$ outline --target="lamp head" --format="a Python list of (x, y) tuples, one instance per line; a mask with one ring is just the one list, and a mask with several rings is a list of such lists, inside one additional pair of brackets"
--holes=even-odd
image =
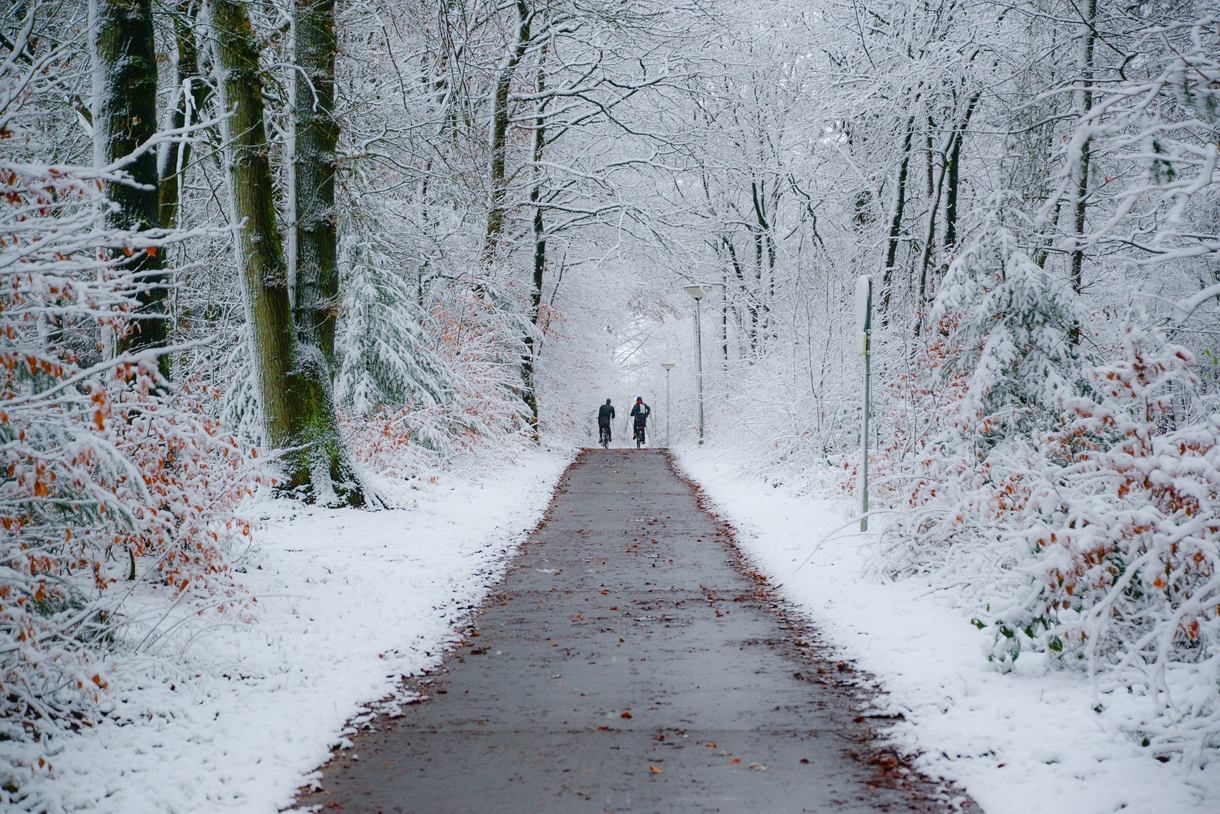
[(705, 297), (707, 292), (702, 285), (690, 285), (684, 287), (684, 291), (698, 301)]
[(674, 362), (660, 362), (661, 366), (668, 371), (673, 369), (677, 364)]

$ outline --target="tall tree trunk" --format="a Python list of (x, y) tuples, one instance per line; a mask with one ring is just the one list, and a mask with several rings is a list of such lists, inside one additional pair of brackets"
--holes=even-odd
[[(761, 320), (759, 342), (768, 337), (775, 338), (774, 325), (771, 314), (774, 302), (776, 250), (768, 210), (765, 180), (761, 181), (752, 181), (751, 188), (753, 206), (757, 225), (756, 238), (756, 249), (759, 272), (759, 293)], [(773, 193), (770, 211), (775, 212), (778, 207), (777, 193)]]
[[(747, 284), (743, 267), (737, 255), (735, 245), (728, 236), (724, 235), (721, 239), (725, 247), (739, 287), (744, 298), (749, 324), (756, 325), (758, 321), (758, 315), (756, 302), (750, 295), (749, 288)], [(739, 324), (749, 335), (752, 348), (753, 338), (749, 328), (745, 327), (746, 319), (739, 319)], [(726, 288), (726, 300), (728, 295)], [(740, 317), (740, 309), (737, 313)]]
[[(977, 91), (969, 100), (961, 121), (954, 129), (941, 153), (941, 170), (930, 190), (931, 203), (928, 218), (928, 227), (922, 256), (918, 295), (918, 309), (915, 325), (915, 335), (919, 336), (922, 331), (925, 308), (934, 296), (937, 281), (934, 273), (932, 261), (935, 251), (937, 215), (942, 195), (946, 200), (946, 219), (945, 250), (951, 249), (956, 240), (957, 201), (962, 140), (980, 96)], [(939, 269), (945, 270), (943, 262)], [(931, 118), (928, 125), (933, 126)]]
[[(128, 156), (156, 134), (158, 120), (156, 106), (157, 72), (151, 0), (96, 0), (92, 6), (94, 17), (90, 28), (94, 38), (94, 108), (93, 116), (95, 161), (105, 166)], [(166, 315), (167, 281), (160, 253), (140, 253), (126, 266), (138, 274), (142, 286), (137, 295), (138, 309), (130, 333), (118, 341), (118, 351), (165, 347), (170, 327)], [(110, 220), (120, 229), (137, 230), (160, 228), (157, 157), (151, 149), (124, 166), (134, 184), (110, 183), (106, 195), (117, 207)], [(161, 374), (169, 376), (169, 359), (163, 355), (159, 361)]]
[(765, 316), (765, 304), (763, 296), (763, 232), (756, 227), (751, 229), (754, 249), (754, 264), (755, 270), (753, 283), (755, 308), (751, 312), (752, 318), (749, 331), (750, 347), (752, 353), (757, 353), (760, 345), (760, 332)]
[[(180, 129), (198, 122), (211, 94), (211, 85), (203, 80), (200, 70), (194, 27), (197, 10), (197, 0), (179, 0), (173, 19), (177, 58), (176, 75), (178, 87), (177, 103), (171, 119), (172, 129)], [(177, 222), (180, 203), (182, 180), (191, 157), (192, 141), (184, 137), (178, 144), (168, 144), (159, 154), (159, 199), (160, 221), (162, 228), (173, 228)]]
[(507, 137), (510, 120), (509, 98), (512, 81), (530, 42), (532, 14), (525, 0), (517, 0), (518, 28), (517, 38), (514, 48), (497, 79), (493, 101), (491, 144), (490, 186), (491, 198), (486, 229), (484, 256), (485, 262), (491, 262), (497, 252), (504, 225), (508, 187), (507, 162)]
[[(530, 193), (530, 200), (533, 211), (533, 232), (534, 244), (532, 284), (530, 290), (530, 318), (536, 333), (540, 333), (543, 327), (540, 322), (543, 315), (541, 308), (546, 262), (547, 249), (544, 214), (541, 203), (544, 174), (541, 167), (546, 141), (546, 120), (545, 116), (546, 100), (542, 99), (538, 104), (534, 125), (532, 157), (534, 168), (533, 184)], [(538, 410), (536, 372), (537, 356), (540, 350), (533, 334), (525, 337), (524, 342), (526, 349), (522, 364), (525, 401), (530, 410), (530, 423), (533, 428), (535, 440), (538, 440)], [(537, 95), (542, 98), (546, 89), (545, 63), (546, 49), (545, 43), (541, 50), (536, 86)]]
[(243, 5), (236, 0), (208, 0), (216, 51), (221, 105), (232, 114), (225, 122), (225, 140), (228, 145), (229, 181), (233, 222), (238, 225), (237, 254), (246, 290), (251, 349), (260, 391), (268, 440), (273, 447), (282, 450), (287, 489), (301, 489), (316, 499), (330, 500), (332, 488), (338, 498), (349, 505), (364, 505), (364, 492), (349, 462), (339, 434), (326, 363), (316, 347), (302, 347), (297, 341), (289, 300), (287, 270), (275, 214), (272, 176), (264, 122), (262, 84), (254, 33)]
[(729, 299), (729, 279), (728, 268), (724, 267), (722, 273), (722, 290), (723, 294), (721, 298), (721, 330), (722, 370), (727, 371), (729, 359), (729, 310), (730, 306)]
[[(1083, 289), (1083, 271), (1084, 251), (1081, 245), (1086, 227), (1088, 184), (1091, 154), (1091, 142), (1087, 137), (1081, 146), (1078, 172), (1074, 190), (1073, 221), (1074, 248), (1070, 260), (1070, 275), (1073, 292), (1079, 295)], [(1089, 0), (1082, 34), (1081, 57), (1082, 86), (1078, 96), (1078, 115), (1081, 121), (1091, 111), (1093, 104), (1093, 82), (1097, 0)], [(1070, 340), (1074, 346), (1080, 343), (1081, 325), (1075, 324), (1070, 331)]]
[(337, 252), (337, 218), (335, 196), (339, 126), (334, 114), (335, 61), (337, 49), (334, 0), (297, 0), (295, 7), (295, 45), (297, 69), (295, 108), (296, 123), (294, 160), (296, 215), (296, 271), (294, 315), (300, 343), (319, 349), (331, 376), (335, 368), (335, 341), (339, 299), (339, 274)]
[(956, 246), (957, 235), (958, 203), (961, 153), (965, 134), (982, 93), (976, 91), (970, 98), (963, 120), (955, 132), (949, 153), (947, 171), (945, 243), (946, 250)]
[(882, 280), (881, 315), (883, 319), (887, 318), (890, 310), (893, 286), (893, 273), (896, 265), (897, 251), (900, 240), (906, 200), (906, 188), (914, 131), (914, 118), (910, 117), (906, 125), (902, 156), (896, 181), (895, 200), (889, 233)]
[[(1074, 293), (1080, 294), (1083, 287), (1083, 266), (1084, 252), (1080, 245), (1085, 230), (1086, 222), (1088, 187), (1088, 177), (1091, 157), (1090, 142), (1087, 138), (1081, 146), (1081, 153), (1074, 193), (1073, 224), (1075, 247), (1071, 255), (1071, 280)], [(1093, 79), (1096, 32), (1095, 28), (1097, 4), (1096, 0), (1089, 0), (1082, 34), (1081, 57), (1082, 86), (1078, 99), (1078, 116), (1082, 119), (1091, 111), (1093, 104)]]
[[(948, 154), (956, 134), (951, 134), (941, 154), (941, 168), (939, 173), (935, 175), (934, 183), (929, 192), (930, 201), (927, 218), (927, 228), (921, 260), (916, 305), (914, 332), (916, 337), (921, 336), (924, 314), (930, 295), (930, 271), (936, 238), (936, 225), (939, 206), (948, 169)], [(929, 159), (929, 167), (933, 161)]]

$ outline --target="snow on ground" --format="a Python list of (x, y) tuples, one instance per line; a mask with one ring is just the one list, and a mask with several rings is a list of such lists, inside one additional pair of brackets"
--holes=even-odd
[[(257, 536), (257, 548), (244, 559), (245, 578), (261, 609), (256, 625), (211, 626), (178, 655), (189, 636), (174, 637), (162, 657), (121, 663), (113, 694), (120, 699), (113, 721), (60, 742), (48, 757), (53, 769), (22, 789), (33, 794), (25, 803), (34, 810), (125, 814), (239, 811), (243, 814), (272, 814), (290, 804), (297, 789), (343, 739), (344, 726), (365, 705), (393, 695), (403, 676), (420, 673), (437, 663), (456, 626), (501, 574), (512, 551), (540, 519), (570, 454), (538, 451), (521, 455), (509, 467), (440, 476), (435, 484), (424, 483), (406, 509), (375, 512), (321, 509), (271, 501), (266, 526)], [(25, 755), (6, 754), (0, 743), (0, 762)]]
[(885, 712), (904, 715), (890, 735), (903, 751), (920, 754), (915, 763), (925, 772), (957, 781), (989, 814), (1102, 814), (1116, 811), (1167, 814), (1220, 811), (1220, 761), (1200, 771), (1158, 762), (1117, 729), (1127, 698), (1101, 697), (1106, 714), (1092, 711), (1097, 701), (1085, 676), (1049, 670), (1034, 657), (1023, 656), (1012, 673), (1000, 674), (985, 658), (991, 635), (969, 624), (969, 613), (915, 580), (883, 584), (866, 575), (867, 550), (874, 540), (849, 523), (842, 504), (803, 496), (740, 474), (726, 455), (708, 448), (685, 447), (675, 450), (679, 465), (713, 501), (721, 515), (739, 530), (738, 542), (760, 571), (768, 575), (788, 599), (801, 607), (836, 649), (877, 678), (885, 693), (880, 700)]

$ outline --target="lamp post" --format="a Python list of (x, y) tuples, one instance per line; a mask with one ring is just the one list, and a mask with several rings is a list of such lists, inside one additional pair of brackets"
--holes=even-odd
[(861, 461), (859, 486), (861, 497), (861, 508), (860, 531), (865, 533), (868, 529), (869, 496), (868, 471), (868, 440), (870, 425), (871, 397), (871, 339), (872, 291), (871, 278), (865, 275), (857, 279), (855, 302), (856, 319), (864, 362), (864, 384), (861, 438)]
[(705, 432), (703, 389), (703, 373), (701, 327), (701, 301), (707, 293), (704, 287), (700, 285), (684, 286), (685, 291), (696, 300), (696, 320), (695, 324), (696, 332), (698, 403), (699, 431), (699, 444), (703, 445)]
[(666, 447), (670, 447), (670, 410), (671, 400), (670, 377), (670, 372), (677, 364), (673, 362), (661, 362), (661, 366), (665, 369), (666, 375), (666, 409), (665, 413), (666, 419)]

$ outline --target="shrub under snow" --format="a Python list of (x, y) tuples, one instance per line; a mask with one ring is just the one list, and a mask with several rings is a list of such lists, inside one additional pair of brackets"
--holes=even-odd
[(978, 625), (996, 632), (991, 658), (1005, 665), (1027, 651), (1048, 653), (1054, 663), (1089, 671), (1101, 692), (1127, 689), (1148, 699), (1140, 720), (1130, 722), (1145, 744), (1200, 760), (1205, 749), (1220, 745), (1220, 503), (1220, 420), (1200, 404), (1190, 354), (1150, 330), (1128, 327), (1111, 359), (1091, 364), (1078, 359), (1075, 335), (1081, 324), (1071, 294), (1018, 249), (1011, 235), (994, 222), (979, 242), (953, 265), (937, 305), (945, 336), (921, 357), (920, 379), (930, 384), (920, 395), (907, 394), (909, 413), (929, 421), (927, 428), (906, 428), (915, 454), (903, 460), (894, 453), (880, 461), (889, 501), (897, 511), (886, 527), (877, 565), (889, 574), (922, 572), (962, 593), (978, 613)]
[[(162, 251), (179, 236), (159, 231), (129, 232), (109, 227), (106, 186), (126, 182), (121, 170), (32, 163), (25, 156), (39, 145), (19, 126), (21, 107), (48, 80), (56, 54), (35, 53), (29, 64), (11, 58), (0, 73), (0, 315), (0, 645), (0, 741), (47, 738), (62, 727), (89, 726), (107, 687), (107, 661), (115, 649), (138, 650), (160, 620), (138, 618), (129, 601), (137, 589), (168, 592), (182, 613), (235, 613), (250, 602), (230, 579), (228, 550), (251, 531), (237, 505), (261, 478), (253, 450), (243, 447), (201, 408), (218, 394), (174, 388), (159, 376), (156, 351), (115, 354), (115, 344), (134, 328), (138, 293), (145, 284), (129, 259)], [(12, 792), (13, 778), (3, 777), (0, 784)]]

